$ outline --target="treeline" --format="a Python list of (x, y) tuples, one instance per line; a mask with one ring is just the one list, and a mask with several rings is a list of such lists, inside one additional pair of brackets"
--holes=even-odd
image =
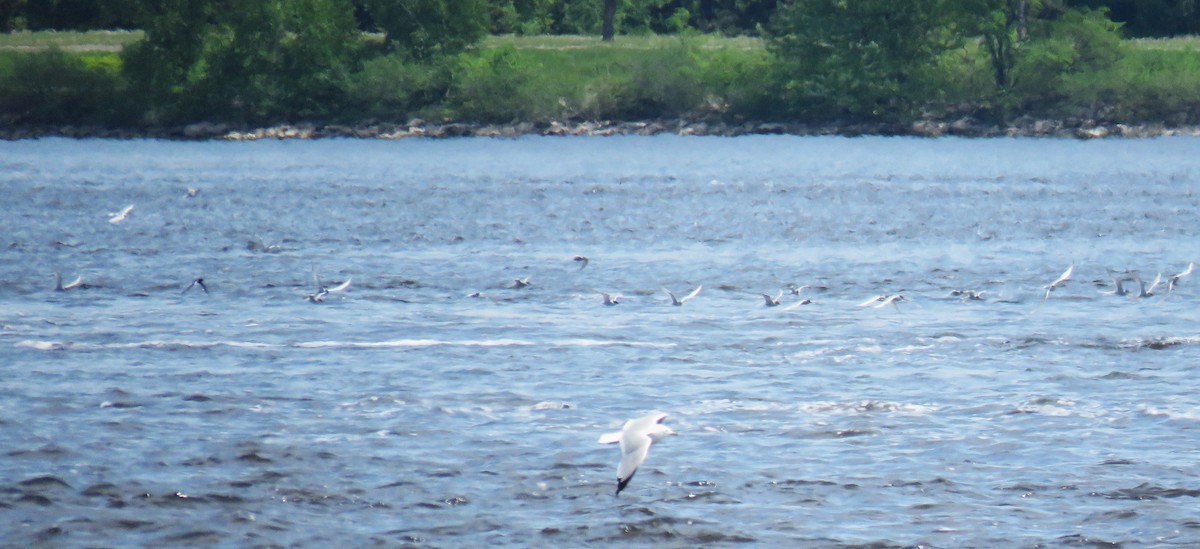
[[(1196, 53), (1131, 48), (1108, 11), (1056, 0), (672, 0), (92, 0), (42, 0), (10, 4), (5, 19), (31, 27), (55, 22), (86, 27), (98, 21), (125, 23), (144, 31), (144, 38), (115, 53), (6, 53), (0, 56), (0, 123), (15, 126), (64, 124), (133, 127), (171, 126), (203, 121), (247, 125), (308, 121), (328, 123), (402, 122), (410, 118), (507, 123), (554, 120), (629, 120), (670, 117), (722, 122), (787, 121), (820, 124), (875, 124), (903, 128), (918, 120), (974, 120), (997, 125), (1021, 116), (1086, 119), (1101, 122), (1163, 122), (1175, 125), (1200, 121), (1200, 62)], [(491, 36), (494, 32), (542, 37), (548, 33), (597, 33), (609, 1), (617, 29), (625, 33), (612, 47), (523, 47)], [(669, 30), (676, 38), (641, 49), (622, 48), (620, 44)], [(757, 37), (718, 45), (698, 28)], [(66, 9), (74, 4), (91, 6), (94, 11)], [(1185, 2), (1162, 2), (1173, 10)]]
[[(627, 33), (649, 32), (670, 33), (689, 28), (702, 32), (719, 32), (730, 35), (755, 34), (770, 22), (772, 14), (780, 7), (798, 2), (783, 0), (614, 0), (617, 31)], [(143, 0), (0, 0), (0, 30), (80, 30), (141, 28)], [(488, 15), (488, 31), (494, 34), (598, 34), (601, 29), (604, 0), (486, 0), (476, 4)], [(1195, 0), (1063, 0), (1056, 3), (1059, 9), (1077, 8), (1106, 9), (1113, 21), (1121, 24), (1126, 37), (1167, 37), (1200, 33), (1200, 3)], [(351, 0), (359, 31), (370, 32), (378, 29), (367, 0)]]

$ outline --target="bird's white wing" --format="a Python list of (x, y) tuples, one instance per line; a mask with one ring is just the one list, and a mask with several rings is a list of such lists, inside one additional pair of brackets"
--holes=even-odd
[(686, 296), (679, 300), (681, 303), (686, 302), (696, 297), (700, 292), (702, 288), (702, 285), (698, 285), (695, 289)]
[(72, 289), (81, 285), (82, 283), (82, 277), (80, 276), (70, 283), (63, 286), (63, 289), (66, 290)]
[(1176, 275), (1175, 274), (1175, 278), (1179, 278), (1184, 277), (1189, 275), (1193, 272), (1194, 268), (1194, 262), (1189, 262), (1188, 267), (1182, 272)]
[(865, 307), (879, 301), (883, 300), (885, 296), (875, 296), (858, 304), (857, 307)]
[(623, 432), (614, 432), (612, 433), (608, 433), (603, 435), (598, 439), (598, 443), (603, 444), (608, 444), (617, 443), (621, 441), (622, 436)]
[(783, 308), (782, 311), (789, 311), (794, 310), (808, 303), (808, 300), (800, 300)]
[(894, 296), (889, 296), (874, 306), (874, 308), (881, 308), (885, 307), (890, 304), (894, 304), (897, 300), (899, 296), (893, 295)]
[(632, 476), (637, 469), (644, 461), (647, 456), (652, 440), (649, 436), (643, 433), (624, 433), (621, 442), (623, 455), (618, 467), (617, 476), (619, 480), (625, 480)]
[(327, 289), (327, 291), (331, 293), (335, 292), (339, 292), (344, 290), (348, 288), (351, 283), (351, 279), (349, 278), (337, 286)]
[(1073, 273), (1074, 266), (1072, 264), (1068, 269), (1053, 282), (1048, 286), (1055, 287), (1069, 280)]
[(1152, 294), (1157, 287), (1162, 283), (1162, 277), (1161, 272), (1156, 275), (1156, 277), (1149, 288), (1144, 292), (1148, 294)]

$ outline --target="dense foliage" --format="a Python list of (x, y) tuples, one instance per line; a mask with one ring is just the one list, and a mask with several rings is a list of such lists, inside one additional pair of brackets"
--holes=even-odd
[(263, 122), (290, 116), (309, 117), (323, 115), (339, 104), (345, 74), (350, 70), (358, 34), (349, 5), (341, 0), (158, 0), (143, 0), (145, 39), (125, 50), (125, 74), (146, 105), (147, 122), (177, 122), (217, 116), (239, 122)]
[[(15, 124), (169, 125), (205, 121), (250, 125), (303, 120), (333, 122), (400, 121), (412, 118), (490, 122), (681, 117), (697, 120), (880, 124), (898, 128), (922, 119), (949, 120), (964, 117), (1000, 123), (1022, 115), (1132, 121), (1200, 122), (1200, 63), (1194, 53), (1131, 49), (1105, 7), (1118, 2), (1045, 0), (616, 0), (613, 24), (621, 36), (613, 45), (554, 41), (555, 33), (599, 34), (605, 0), (20, 0), (0, 0), (0, 20), (11, 26), (131, 24), (145, 33), (120, 53), (0, 52), (0, 122)], [(1184, 14), (1187, 0), (1137, 3), (1139, 22), (1151, 11)], [(750, 34), (763, 38), (713, 38), (717, 32), (727, 36)]]

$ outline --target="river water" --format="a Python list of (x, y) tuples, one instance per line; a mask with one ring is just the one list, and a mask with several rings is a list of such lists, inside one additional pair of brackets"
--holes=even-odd
[[(883, 546), (1200, 545), (1200, 375), (1200, 274), (1146, 297), (1105, 295), (1117, 277), (1177, 274), (1200, 256), (1200, 139), (1093, 140), (796, 137), (658, 137), (190, 142), (49, 139), (0, 143), (0, 523), (4, 545), (432, 546)], [(679, 434), (657, 443), (627, 490), (614, 497), (618, 448), (596, 443), (599, 436), (654, 410)], [(351, 279), (350, 287), (313, 304), (315, 270), (327, 287)], [(772, 308), (756, 293), (776, 294), (788, 284), (811, 286)], [(858, 304), (878, 294), (900, 293), (910, 300), (880, 308)], [(1042, 303), (1043, 288), (1073, 264), (1073, 277)], [(662, 287), (680, 294), (701, 284), (698, 297), (674, 308)], [(54, 271), (83, 286), (54, 292)], [(619, 306), (605, 306), (598, 292), (621, 294)], [(951, 291), (983, 291), (982, 300), (962, 300)], [(127, 205), (136, 206), (122, 223), (108, 219)], [(201, 276), (209, 292), (183, 289)]]

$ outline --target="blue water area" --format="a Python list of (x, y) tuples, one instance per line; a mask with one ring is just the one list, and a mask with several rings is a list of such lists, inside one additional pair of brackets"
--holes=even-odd
[[(1200, 274), (1150, 288), (1200, 260), (1200, 139), (1111, 140), (629, 136), (598, 138), (192, 142), (46, 139), (0, 143), (0, 528), (5, 545), (88, 546), (727, 546), (1194, 546), (1199, 544)], [(598, 437), (654, 410), (679, 434), (656, 443), (626, 490), (614, 497), (619, 449)], [(664, 287), (681, 296), (699, 285), (703, 290), (683, 306), (672, 306)], [(347, 281), (351, 285), (314, 303), (305, 297)], [(54, 272), (81, 284), (55, 292)], [(904, 295), (901, 302), (869, 301), (876, 296)], [(1045, 290), (1071, 266), (1069, 281)], [(1112, 295), (1117, 279), (1132, 295)], [(600, 292), (621, 296), (606, 307)]]

